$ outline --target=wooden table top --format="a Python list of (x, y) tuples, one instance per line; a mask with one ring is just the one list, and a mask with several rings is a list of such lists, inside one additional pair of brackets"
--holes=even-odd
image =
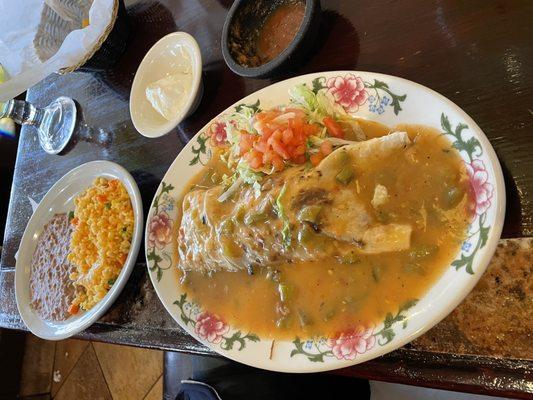
[[(390, 2), (324, 0), (319, 39), (304, 63), (270, 81), (237, 77), (224, 63), (220, 47), (222, 26), (231, 1), (202, 0), (192, 1), (139, 1), (128, 8), (132, 29), (125, 53), (112, 69), (102, 72), (76, 72), (63, 76), (53, 75), (28, 91), (26, 99), (41, 107), (60, 95), (70, 96), (78, 102), (81, 113), (74, 144), (61, 156), (49, 156), (40, 149), (33, 127), (25, 127), (21, 130), (18, 153), (0, 266), (0, 327), (24, 329), (15, 305), (13, 283), (16, 250), (31, 212), (28, 196), (38, 202), (55, 181), (71, 169), (85, 162), (103, 158), (117, 162), (131, 172), (139, 185), (146, 213), (160, 180), (184, 144), (205, 124), (222, 110), (246, 95), (279, 80), (305, 73), (332, 70), (366, 70), (399, 76), (430, 87), (459, 105), (479, 124), (493, 145), (503, 167), (507, 190), (507, 212), (503, 232), (505, 238), (533, 237), (533, 16), (533, 2), (472, 0), (468, 2), (415, 0), (407, 2)], [(135, 131), (129, 115), (128, 100), (134, 74), (144, 54), (161, 36), (174, 31), (186, 31), (195, 37), (202, 50), (204, 93), (199, 109), (172, 133), (157, 139), (146, 139)], [(532, 362), (527, 360), (492, 357), (488, 355), (457, 355), (453, 348), (446, 353), (411, 348), (402, 349), (363, 365), (345, 369), (341, 373), (386, 380), (527, 398), (533, 391)], [(79, 336), (88, 339), (204, 354), (213, 354), (181, 330), (163, 309), (146, 276), (143, 248), (134, 272), (117, 302), (102, 320)]]

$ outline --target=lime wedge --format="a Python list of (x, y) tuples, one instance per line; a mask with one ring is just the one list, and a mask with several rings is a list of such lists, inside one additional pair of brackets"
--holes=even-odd
[[(0, 121), (0, 135), (4, 135), (12, 137), (16, 136), (15, 135), (15, 126), (13, 120), (8, 118), (1, 118)], [(1, 64), (0, 65), (0, 83), (6, 82), (5, 81), (6, 75), (4, 70)], [(0, 102), (0, 111), (3, 106), (4, 103)]]

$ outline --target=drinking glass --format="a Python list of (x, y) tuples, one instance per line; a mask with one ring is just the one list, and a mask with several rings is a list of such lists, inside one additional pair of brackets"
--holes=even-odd
[(44, 108), (40, 108), (36, 107), (30, 103), (22, 100), (10, 100), (4, 103), (0, 103), (0, 118), (7, 117), (13, 119), (16, 123), (26, 125), (33, 125), (37, 128), (39, 142), (44, 151), (50, 154), (57, 154), (62, 151), (69, 142), (73, 133), (76, 121), (76, 106), (73, 100), (67, 97), (59, 97)]

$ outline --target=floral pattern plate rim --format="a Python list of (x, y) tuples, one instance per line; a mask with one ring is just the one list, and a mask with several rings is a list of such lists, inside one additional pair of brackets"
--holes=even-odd
[[(199, 341), (213, 350), (233, 360), (264, 369), (289, 372), (314, 372), (346, 367), (372, 359), (399, 348), (422, 334), (439, 322), (459, 304), (475, 285), (486, 268), (495, 250), (502, 229), (505, 210), (505, 190), (502, 171), (494, 150), (480, 128), (465, 112), (452, 102), (434, 91), (416, 83), (397, 77), (364, 71), (331, 71), (300, 76), (276, 83), (247, 96), (224, 111), (208, 123), (181, 151), (166, 173), (154, 197), (146, 223), (145, 244), (148, 272), (157, 293), (166, 309), (182, 328)], [(380, 122), (390, 126), (405, 123), (423, 124), (440, 129), (462, 156), (476, 197), (475, 217), (469, 228), (469, 234), (449, 268), (422, 298), (409, 301), (388, 313), (378, 326), (356, 326), (331, 338), (318, 337), (306, 338), (296, 337), (291, 340), (275, 341), (229, 325), (223, 316), (215, 315), (194, 302), (180, 286), (173, 262), (173, 232), (177, 216), (177, 201), (185, 184), (201, 169), (210, 156), (208, 140), (220, 141), (225, 139), (225, 130), (218, 117), (246, 105), (255, 111), (289, 102), (288, 90), (296, 84), (305, 84), (316, 93), (322, 91), (352, 115)]]

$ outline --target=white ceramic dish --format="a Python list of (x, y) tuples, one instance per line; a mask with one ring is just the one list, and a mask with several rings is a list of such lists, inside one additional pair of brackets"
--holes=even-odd
[[(122, 167), (115, 163), (107, 161), (93, 161), (74, 168), (55, 183), (45, 195), (29, 221), (22, 238), (16, 263), (15, 282), (16, 300), (19, 312), (25, 324), (32, 333), (44, 339), (51, 340), (61, 340), (76, 334), (90, 326), (100, 318), (113, 303), (125, 285), (135, 264), (142, 238), (143, 226), (143, 213), (141, 197), (136, 183), (132, 176)], [(74, 210), (74, 198), (92, 184), (94, 179), (101, 176), (111, 178), (117, 178), (123, 183), (129, 194), (133, 208), (135, 225), (130, 250), (120, 275), (104, 298), (89, 311), (80, 311), (79, 315), (73, 316), (62, 322), (45, 321), (38, 316), (30, 306), (29, 297), (29, 282), (31, 270), (31, 262), (38, 238), (42, 232), (43, 227), (56, 213), (67, 213)]]
[[(195, 110), (198, 105), (202, 95), (203, 89), (201, 78), (202, 68), (202, 58), (198, 44), (192, 36), (184, 32), (175, 32), (165, 36), (155, 43), (142, 60), (135, 75), (130, 95), (130, 113), (134, 126), (142, 135), (152, 138), (163, 136), (173, 130), (178, 124)], [(170, 120), (163, 118), (152, 106), (146, 97), (145, 90), (148, 85), (160, 79), (173, 74), (176, 68), (176, 54), (182, 48), (189, 56), (191, 63), (191, 85), (188, 96), (179, 112)]]
[(476, 214), (469, 228), (469, 234), (450, 266), (423, 297), (394, 310), (379, 324), (363, 331), (357, 327), (333, 337), (295, 337), (290, 340), (273, 340), (240, 330), (238, 326), (230, 326), (224, 315), (215, 315), (194, 302), (179, 283), (173, 255), (173, 227), (179, 223), (176, 205), (182, 191), (188, 181), (199, 172), (210, 156), (207, 144), (209, 132), (214, 132), (218, 141), (223, 135), (216, 117), (187, 144), (170, 167), (157, 191), (147, 218), (145, 244), (149, 273), (157, 293), (169, 313), (185, 330), (202, 343), (217, 352), (234, 360), (260, 368), (289, 372), (313, 372), (345, 367), (375, 358), (398, 348), (418, 337), (439, 322), (457, 306), (471, 290), (484, 272), (495, 250), (503, 224), (505, 208), (505, 188), (500, 165), (493, 149), (478, 125), (459, 107), (441, 95), (421, 85), (396, 77), (373, 73), (354, 71), (335, 71), (300, 76), (274, 84), (248, 96), (221, 113), (225, 114), (243, 104), (256, 108), (266, 109), (289, 102), (288, 90), (297, 84), (305, 84), (317, 91), (327, 90), (345, 110), (355, 116), (376, 121), (392, 126), (403, 123), (422, 124), (439, 129), (459, 151), (469, 173), (476, 197)]

